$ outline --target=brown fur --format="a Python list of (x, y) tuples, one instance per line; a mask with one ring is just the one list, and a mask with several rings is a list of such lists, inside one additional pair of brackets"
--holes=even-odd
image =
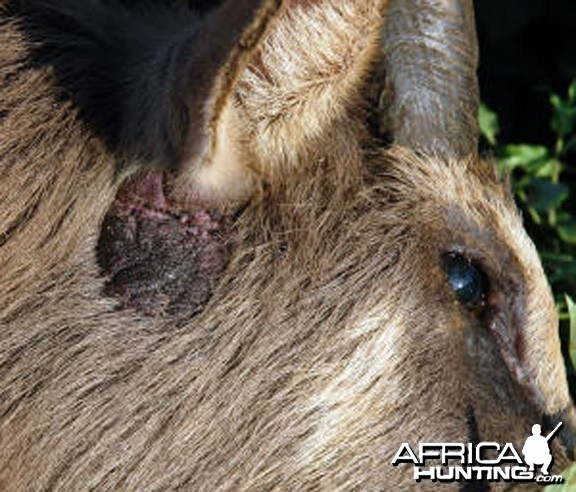
[[(461, 161), (418, 155), (402, 148), (380, 149), (369, 139), (361, 94), (376, 36), (351, 58), (355, 76), (347, 77), (349, 44), (368, 28), (361, 17), (357, 31), (330, 26), (334, 37), (351, 32), (342, 44), (329, 40), (344, 66), (324, 88), (322, 76), (310, 90), (291, 63), (280, 60), (286, 42), (306, 75), (306, 64), (327, 51), (323, 44), (307, 55), (311, 43), (295, 46), (288, 23), (273, 33), (260, 58), (268, 73), (246, 72), (235, 94), (230, 116), (243, 124), (235, 144), (249, 162), (256, 187), (234, 226), (233, 257), (204, 310), (177, 329), (168, 318), (141, 317), (104, 297), (95, 251), (101, 223), (127, 173), (117, 174), (116, 159), (78, 118), (74, 107), (60, 99), (52, 70), (27, 67), (29, 44), (14, 23), (1, 21), (0, 36), (0, 168), (0, 490), (381, 490), (414, 488), (409, 469), (389, 465), (401, 442), (469, 442), (472, 418), (483, 441), (522, 443), (533, 422), (571, 408), (559, 346), (555, 309), (534, 247), (526, 236), (510, 195), (490, 167), (473, 156)], [(492, 331), (458, 303), (439, 264), (442, 252), (463, 250), (480, 260), (492, 280), (491, 303), (508, 317)], [(379, 6), (358, 2), (363, 7), (342, 17), (354, 25), (354, 16)], [(556, 468), (567, 464), (566, 452), (556, 443)], [(306, 24), (305, 9), (293, 21)]]

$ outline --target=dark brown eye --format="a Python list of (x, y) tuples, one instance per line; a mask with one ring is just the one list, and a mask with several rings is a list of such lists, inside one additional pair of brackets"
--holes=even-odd
[(478, 304), (484, 300), (488, 293), (488, 284), (485, 273), (472, 263), (469, 258), (457, 253), (446, 253), (442, 259), (442, 265), (443, 269), (447, 275), (449, 283), (460, 301), (464, 304), (474, 305)]

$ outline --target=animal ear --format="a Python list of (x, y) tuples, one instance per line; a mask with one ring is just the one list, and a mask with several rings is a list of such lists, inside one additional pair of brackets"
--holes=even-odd
[(185, 99), (189, 122), (178, 170), (183, 173), (177, 183), (177, 194), (184, 195), (196, 194), (205, 197), (211, 195), (241, 195), (248, 186), (247, 177), (236, 155), (238, 143), (235, 139), (230, 109), (238, 79), (255, 56), (265, 36), (280, 15), (282, 0), (227, 0), (204, 21), (201, 35), (193, 40), (180, 63), (185, 66), (186, 72), (179, 90), (187, 93)]
[[(200, 196), (228, 200), (245, 195), (262, 175), (272, 176), (289, 168), (327, 127), (333, 121), (342, 115), (377, 52), (385, 0), (359, 0), (351, 3), (338, 0), (292, 0), (284, 1), (238, 2), (230, 0), (218, 15), (224, 29), (232, 11), (241, 10), (245, 25), (236, 37), (224, 33), (231, 42), (222, 44), (226, 56), (211, 80), (209, 94), (199, 94), (191, 107), (191, 126), (186, 141), (177, 191), (183, 193), (197, 192)], [(248, 15), (237, 3), (251, 4), (252, 17)], [(213, 60), (220, 64), (220, 54)]]
[(380, 102), (381, 110), (381, 130), (390, 135), (395, 143), (421, 152), (448, 157), (460, 157), (477, 152), (479, 132), (477, 120), (479, 97), (476, 73), (478, 61), (478, 51), (472, 0), (443, 0), (432, 2), (428, 0), (391, 0), (388, 20), (384, 26), (382, 42), (384, 59), (385, 85)]

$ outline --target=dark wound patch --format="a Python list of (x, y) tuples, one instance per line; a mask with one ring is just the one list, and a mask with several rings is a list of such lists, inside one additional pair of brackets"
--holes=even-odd
[(210, 298), (213, 289), (226, 267), (229, 257), (229, 224), (226, 217), (218, 213), (201, 210), (188, 214), (156, 209), (141, 205), (124, 202), (119, 198), (105, 217), (98, 246), (98, 262), (107, 280), (104, 293), (119, 300), (122, 308), (132, 308), (143, 314), (151, 316), (164, 315), (175, 316), (179, 318), (188, 317), (202, 310)]

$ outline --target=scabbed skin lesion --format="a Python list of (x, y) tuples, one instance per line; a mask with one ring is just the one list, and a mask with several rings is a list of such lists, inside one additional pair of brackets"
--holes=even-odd
[(131, 308), (142, 314), (150, 316), (167, 315), (185, 319), (202, 310), (210, 298), (212, 290), (226, 267), (230, 254), (230, 242), (231, 220), (228, 214), (208, 207), (199, 203), (185, 211), (165, 197), (162, 179), (156, 175), (144, 175), (130, 181), (122, 189), (103, 222), (97, 250), (99, 265), (106, 279), (104, 293), (119, 300), (121, 308)]

